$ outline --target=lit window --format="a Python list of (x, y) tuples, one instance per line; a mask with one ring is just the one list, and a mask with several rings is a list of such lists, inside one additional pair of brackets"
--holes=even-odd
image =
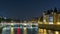
[(49, 18), (49, 24), (53, 24), (53, 17), (51, 15)]

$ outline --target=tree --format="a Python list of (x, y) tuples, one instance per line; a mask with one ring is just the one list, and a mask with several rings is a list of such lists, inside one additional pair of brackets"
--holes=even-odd
[(2, 20), (2, 19), (1, 17), (0, 20), (0, 24)]

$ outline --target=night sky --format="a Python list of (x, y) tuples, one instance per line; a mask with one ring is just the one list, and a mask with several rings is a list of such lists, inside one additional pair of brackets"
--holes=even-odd
[(60, 9), (60, 0), (0, 0), (0, 16), (10, 17), (10, 18), (23, 19), (28, 17), (32, 17), (41, 16), (43, 11), (46, 10), (56, 7), (59, 9)]

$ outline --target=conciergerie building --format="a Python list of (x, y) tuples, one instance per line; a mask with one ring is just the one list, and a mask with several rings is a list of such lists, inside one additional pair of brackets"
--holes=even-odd
[(52, 9), (51, 9), (43, 12), (43, 24), (60, 24), (60, 11), (56, 8)]

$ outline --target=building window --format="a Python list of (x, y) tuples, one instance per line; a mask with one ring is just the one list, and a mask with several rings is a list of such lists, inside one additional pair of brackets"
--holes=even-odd
[(53, 17), (49, 17), (49, 22), (53, 22)]
[(49, 24), (53, 24), (53, 16), (49, 16)]

